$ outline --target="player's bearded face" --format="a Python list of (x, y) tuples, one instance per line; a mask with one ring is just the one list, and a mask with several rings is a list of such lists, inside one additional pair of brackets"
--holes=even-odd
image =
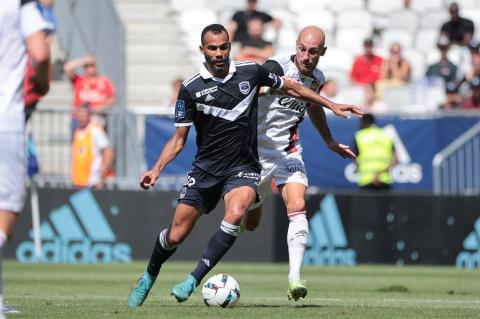
[(228, 71), (229, 65), (230, 44), (228, 41), (228, 37), (225, 32), (217, 35), (208, 32), (205, 36), (205, 42), (202, 47), (202, 52), (208, 65), (210, 66), (211, 70), (217, 73), (222, 73)]

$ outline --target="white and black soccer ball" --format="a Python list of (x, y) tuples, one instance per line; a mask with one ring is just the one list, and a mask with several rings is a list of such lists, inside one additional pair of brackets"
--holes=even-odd
[(202, 296), (206, 305), (211, 306), (226, 308), (231, 308), (235, 306), (239, 300), (240, 296), (240, 288), (236, 280), (231, 276), (227, 274), (217, 274), (208, 279), (204, 284), (202, 288)]

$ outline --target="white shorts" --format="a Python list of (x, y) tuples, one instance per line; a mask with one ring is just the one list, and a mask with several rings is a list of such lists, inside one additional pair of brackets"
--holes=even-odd
[(16, 213), (20, 213), (22, 211), (24, 204), (26, 189), (26, 173), (25, 150), (25, 138), (24, 134), (16, 133), (0, 133), (0, 210), (4, 210)]
[(260, 161), (262, 167), (261, 176), (261, 180), (258, 189), (259, 201), (254, 203), (249, 210), (259, 207), (263, 202), (269, 191), (271, 191), (271, 187), (272, 179), (275, 178), (276, 185), (278, 186), (289, 183), (299, 183), (308, 187), (308, 180), (304, 163), (301, 154), (297, 152), (274, 159), (270, 158), (262, 158)]

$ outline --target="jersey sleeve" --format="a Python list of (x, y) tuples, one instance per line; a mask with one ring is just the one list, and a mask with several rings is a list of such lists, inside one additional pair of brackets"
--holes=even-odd
[(175, 107), (175, 127), (187, 126), (191, 126), (193, 123), (195, 115), (195, 101), (191, 97), (190, 93), (183, 84), (180, 88)]
[(95, 145), (97, 149), (102, 150), (108, 147), (110, 147), (110, 142), (108, 137), (103, 128), (95, 127), (92, 128), (92, 133)]
[(265, 86), (270, 87), (274, 89), (279, 89), (283, 87), (283, 81), (281, 77), (269, 71), (265, 68), (263, 66), (257, 65), (260, 79), (260, 86)]
[(37, 5), (36, 1), (32, 0), (21, 0), (20, 17), (20, 26), (22, 34), (25, 39), (37, 32), (46, 30), (47, 31), (52, 31), (52, 26), (43, 19)]
[(272, 60), (267, 60), (262, 66), (271, 73), (272, 73), (278, 76), (284, 76), (284, 71), (280, 64), (276, 61)]

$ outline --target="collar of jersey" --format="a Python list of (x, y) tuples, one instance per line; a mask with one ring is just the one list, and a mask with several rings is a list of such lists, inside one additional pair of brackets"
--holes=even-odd
[(210, 79), (210, 78), (215, 81), (222, 83), (226, 83), (233, 75), (236, 71), (235, 62), (231, 59), (229, 59), (229, 71), (228, 75), (224, 78), (218, 78), (213, 76), (208, 70), (205, 65), (205, 62), (201, 64), (199, 72), (203, 79)]

